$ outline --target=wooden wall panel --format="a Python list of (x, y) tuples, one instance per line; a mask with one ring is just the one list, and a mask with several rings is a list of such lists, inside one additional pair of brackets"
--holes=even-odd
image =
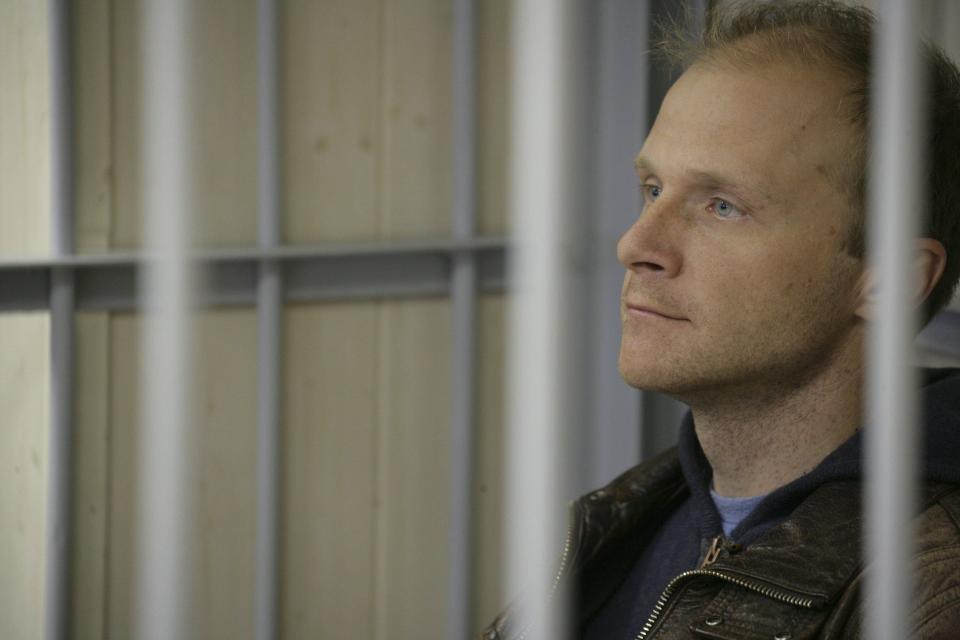
[(475, 452), (474, 537), (475, 586), (473, 605), (474, 618), (478, 629), (488, 624), (502, 609), (506, 603), (502, 587), (501, 566), (504, 551), (502, 525), (503, 521), (504, 490), (503, 477), (505, 470), (503, 457), (504, 401), (506, 317), (507, 304), (503, 295), (486, 295), (481, 297), (478, 307), (478, 326), (477, 345), (478, 355)]
[(49, 86), (47, 31), (47, 3), (30, 0), (8, 0), (0, 4), (0, 99), (0, 256), (37, 256), (49, 253), (50, 237)]
[[(109, 559), (110, 431), (111, 366), (110, 313), (81, 312), (76, 315), (74, 326), (75, 343), (73, 524), (71, 609), (72, 625), (71, 637), (77, 640), (99, 640), (107, 636), (107, 592)], [(101, 252), (109, 250), (114, 199), (112, 155), (113, 118), (111, 8), (110, 0), (86, 0), (75, 5), (73, 31), (73, 56), (75, 119), (74, 161), (76, 173), (75, 192), (75, 247), (78, 252)]]
[(108, 557), (108, 533), (110, 468), (108, 455), (110, 440), (110, 402), (111, 376), (109, 320), (107, 313), (82, 312), (77, 315), (75, 321), (76, 351), (75, 355), (74, 464), (73, 498), (74, 502), (72, 558), (73, 578), (71, 601), (73, 623), (72, 638), (76, 640), (98, 640), (106, 637), (105, 616)]
[(447, 0), (418, 0), (409, 2), (324, 0), (320, 1), (290, 0), (284, 4), (284, 108), (285, 234), (288, 242), (295, 243), (442, 235), (450, 229), (451, 153), (451, 6)]
[(377, 302), (290, 307), (286, 312), (283, 467), (282, 592), (282, 637), (286, 640), (317, 638), (335, 640), (373, 637), (375, 558), (375, 515), (379, 498), (377, 491), (378, 352), (379, 344)]
[[(71, 637), (75, 640), (98, 640), (107, 637), (107, 592), (109, 559), (110, 431), (111, 356), (110, 343), (110, 318), (108, 313), (81, 312), (75, 316), (74, 456), (71, 614), (72, 618)], [(76, 4), (73, 16), (73, 56), (75, 121), (74, 160), (76, 173), (75, 190), (75, 251), (100, 253), (109, 249), (114, 198), (113, 187), (112, 144), (113, 122), (111, 8), (110, 0), (86, 0)]]
[(111, 127), (110, 148), (110, 162), (112, 181), (112, 206), (109, 247), (119, 249), (137, 248), (142, 244), (140, 212), (140, 128), (141, 124), (140, 41), (138, 30), (142, 8), (139, 0), (111, 2), (110, 8), (108, 36), (112, 44), (110, 75)]
[(0, 576), (0, 637), (12, 640), (33, 640), (41, 637), (43, 632), (44, 560), (46, 527), (48, 438), (49, 422), (49, 317), (45, 314), (9, 314), (0, 314), (0, 404), (3, 408), (3, 419), (0, 431)]
[[(195, 321), (195, 355), (193, 449), (198, 467), (193, 494), (196, 524), (192, 537), (191, 612), (196, 638), (252, 638), (253, 575), (255, 520), (255, 314), (250, 310), (205, 311)], [(140, 401), (140, 352), (141, 320), (136, 316), (116, 314), (111, 321), (111, 386), (109, 468), (110, 479), (106, 601), (107, 631), (109, 637), (126, 638), (132, 635), (137, 564), (135, 558), (137, 540)]]
[(377, 0), (287, 0), (282, 3), (282, 105), (283, 171), (285, 205), (284, 232), (286, 243), (311, 243), (346, 240), (370, 239), (376, 236), (379, 217), (379, 180), (382, 149), (380, 118), (382, 62), (381, 3)]
[(225, 638), (240, 640), (254, 639), (254, 603), (256, 511), (256, 394), (256, 313), (253, 309), (205, 311), (196, 322), (196, 369), (195, 424), (201, 473), (197, 490), (197, 552), (194, 578), (196, 582), (196, 639)]
[[(444, 299), (297, 306), (286, 311), (281, 618), (284, 638), (443, 637), (445, 611), (448, 486), (449, 307)], [(281, 13), (285, 241), (299, 243), (444, 235), (450, 229), (451, 9), (448, 0), (285, 0)], [(85, 314), (78, 319), (78, 415), (77, 547), (76, 638), (130, 637), (134, 594), (140, 320), (127, 314)], [(199, 527), (194, 583), (198, 637), (249, 637), (252, 625), (255, 470), (255, 321), (253, 311), (204, 313), (198, 321), (197, 451), (203, 460), (197, 490)], [(139, 1), (92, 0), (81, 5), (75, 24), (78, 83), (78, 243), (83, 250), (136, 248), (141, 244), (139, 149), (140, 72)], [(198, 116), (198, 241), (208, 245), (252, 244), (256, 239), (254, 4), (213, 0), (196, 6), (199, 64), (194, 70)], [(481, 3), (481, 125), (496, 130), (481, 137), (483, 203), (481, 228), (494, 233), (503, 227), (505, 89), (496, 83), (505, 63), (506, 2)], [(499, 608), (499, 491), (499, 354), (494, 347), (481, 372), (481, 542), (477, 552), (485, 564), (476, 606), (484, 615)], [(499, 318), (501, 303), (484, 302), (483, 318)], [(485, 344), (499, 344), (500, 328), (482, 328)]]
[(109, 380), (108, 491), (107, 496), (108, 508), (106, 542), (106, 582), (103, 606), (106, 636), (112, 638), (133, 637), (136, 577), (135, 557), (136, 553), (138, 476), (140, 395), (140, 323), (138, 318), (129, 314), (113, 314), (109, 323)]
[(452, 145), (451, 125), (452, 87), (452, 7), (449, 0), (408, 0), (401, 3), (384, 0), (382, 129), (384, 142), (382, 165), (381, 193), (382, 201), (381, 235), (388, 238), (448, 235), (451, 227)]
[(448, 300), (415, 300), (383, 303), (379, 322), (381, 354), (379, 381), (380, 407), (378, 461), (379, 490), (377, 574), (377, 639), (416, 638), (443, 640), (446, 632), (448, 523), (450, 512), (449, 426), (450, 422), (450, 309)]
[(86, 0), (75, 5), (73, 55), (75, 122), (74, 158), (76, 175), (75, 188), (75, 250), (82, 252), (101, 252), (109, 247), (113, 195), (112, 160), (111, 154), (113, 102), (112, 93), (111, 59), (113, 55), (110, 27), (110, 0)]
[(283, 603), (283, 638), (322, 638), (444, 637), (449, 461), (449, 303), (443, 299), (318, 305), (292, 308), (287, 311), (284, 540)]
[(237, 246), (254, 246), (257, 241), (258, 186), (257, 177), (257, 74), (256, 1), (205, 0), (193, 4), (195, 59), (191, 81), (196, 111), (194, 143), (196, 206), (195, 232), (197, 244), (210, 247)]
[[(190, 35), (192, 68), (189, 80), (191, 103), (193, 110), (191, 155), (194, 196), (192, 212), (196, 245), (205, 246), (251, 246), (256, 240), (257, 192), (256, 147), (256, 40), (255, 3), (230, 0), (209, 0), (192, 5), (192, 28)], [(142, 43), (140, 28), (142, 4), (139, 0), (112, 3), (109, 37), (114, 44), (113, 67), (111, 76), (113, 125), (112, 144), (114, 187), (113, 236), (112, 245), (116, 248), (136, 248), (143, 244), (141, 153)]]

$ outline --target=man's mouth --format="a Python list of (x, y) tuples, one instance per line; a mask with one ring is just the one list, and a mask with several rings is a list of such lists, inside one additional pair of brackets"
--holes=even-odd
[(643, 304), (625, 303), (625, 309), (627, 314), (634, 317), (649, 318), (656, 318), (679, 321), (689, 321), (688, 319), (671, 312), (652, 306)]

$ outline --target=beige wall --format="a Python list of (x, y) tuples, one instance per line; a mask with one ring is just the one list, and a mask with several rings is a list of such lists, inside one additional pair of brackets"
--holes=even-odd
[[(444, 638), (447, 584), (450, 304), (445, 298), (294, 305), (285, 310), (283, 429), (281, 624), (284, 638)], [(291, 244), (443, 236), (450, 232), (452, 10), (450, 0), (287, 0), (281, 3), (284, 241)], [(84, 311), (76, 315), (76, 440), (73, 638), (130, 638), (135, 580), (141, 319), (134, 314)], [(253, 308), (200, 311), (195, 320), (194, 450), (200, 465), (195, 488), (197, 522), (191, 582), (195, 638), (252, 638), (254, 581), (256, 318)], [(80, 252), (135, 249), (142, 245), (140, 153), (139, 1), (80, 0), (74, 16), (77, 138), (76, 245)], [(206, 0), (194, 5), (196, 60), (193, 70), (197, 196), (196, 238), (204, 246), (251, 246), (256, 240), (255, 2)], [(0, 437), (0, 570), (0, 637), (20, 640), (42, 635), (49, 355), (47, 314), (0, 315), (0, 386), (6, 421)], [(0, 0), (0, 81), (18, 91), (0, 90), (0, 257), (46, 254), (49, 249), (49, 146), (46, 2)], [(503, 305), (499, 296), (484, 296), (479, 307), (481, 359), (478, 381), (478, 580), (475, 606), (479, 620), (490, 618), (499, 607), (499, 455)], [(503, 233), (506, 1), (480, 2), (481, 39), (479, 116), (484, 130), (478, 156), (482, 196), (479, 228), (486, 233)]]
[(50, 206), (49, 187), (50, 172), (49, 151), (49, 83), (47, 45), (47, 3), (29, 0), (3, 0), (0, 4), (0, 81), (3, 89), (0, 93), (0, 207), (0, 257), (38, 256), (48, 252), (50, 228), (48, 212)]
[(0, 318), (0, 407), (4, 408), (0, 425), (0, 576), (0, 637), (15, 640), (40, 638), (43, 630), (42, 608), (44, 567), (43, 563), (47, 476), (47, 442), (49, 367), (48, 339), (49, 323), (45, 314), (2, 314)]
[[(49, 393), (49, 322), (46, 314), (38, 313), (0, 314), (0, 445), (0, 576), (0, 637), (15, 640), (40, 638), (43, 630), (44, 540), (46, 517), (48, 401)], [(46, 3), (29, 0), (5, 0), (0, 3), (0, 193), (0, 259), (40, 256), (49, 251), (49, 143)]]
[[(452, 5), (449, 0), (287, 0), (281, 3), (281, 126), (284, 191), (284, 239), (291, 244), (449, 235), (451, 184)], [(138, 1), (85, 0), (77, 14), (77, 46), (79, 142), (79, 245), (83, 250), (99, 249), (105, 235), (114, 249), (141, 246), (139, 127)], [(196, 46), (192, 80), (196, 131), (194, 152), (198, 190), (196, 231), (199, 243), (210, 246), (248, 246), (256, 241), (256, 115), (255, 2), (208, 0), (195, 4)], [(482, 193), (478, 228), (487, 234), (504, 232), (504, 207), (507, 20), (506, 0), (480, 3), (479, 110), (481, 129), (478, 175)]]

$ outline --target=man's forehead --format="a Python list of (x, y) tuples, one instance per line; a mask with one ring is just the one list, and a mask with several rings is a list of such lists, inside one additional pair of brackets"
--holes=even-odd
[(810, 125), (824, 126), (841, 123), (841, 105), (847, 91), (835, 75), (793, 65), (772, 65), (753, 69), (737, 69), (722, 67), (692, 67), (680, 77), (666, 95), (660, 112), (672, 119), (685, 118), (684, 126), (701, 123), (701, 129), (730, 128), (745, 128), (755, 131), (762, 129), (767, 134), (806, 131)]
[(846, 90), (836, 76), (811, 70), (781, 69), (771, 67), (756, 69), (738, 69), (694, 66), (679, 79), (668, 93), (644, 147), (633, 161), (638, 172), (654, 173), (658, 170), (675, 170), (682, 164), (685, 172), (701, 173), (700, 178), (732, 181), (743, 178), (745, 173), (753, 175), (782, 173), (784, 179), (801, 168), (834, 167), (846, 158), (855, 128), (839, 109)]

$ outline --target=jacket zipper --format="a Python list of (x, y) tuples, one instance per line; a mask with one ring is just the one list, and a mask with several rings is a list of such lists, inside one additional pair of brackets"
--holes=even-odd
[(796, 606), (807, 608), (813, 608), (814, 599), (809, 597), (801, 596), (754, 581), (729, 575), (708, 567), (716, 561), (722, 548), (722, 536), (717, 536), (712, 541), (709, 549), (700, 568), (683, 572), (671, 580), (661, 594), (650, 616), (637, 636), (635, 640), (645, 640), (656, 624), (679, 583), (691, 577), (698, 576), (714, 577), (771, 598)]
[[(559, 566), (552, 583), (550, 591), (547, 598), (548, 602), (552, 600), (555, 595), (561, 580), (568, 566), (573, 544), (574, 530), (574, 505), (571, 505), (568, 514), (568, 525)], [(522, 630), (515, 640), (526, 640), (529, 628)], [(502, 628), (496, 631), (501, 632)]]
[(713, 564), (717, 559), (723, 546), (723, 536), (719, 535), (712, 539), (710, 546), (699, 568), (699, 569), (703, 569)]

